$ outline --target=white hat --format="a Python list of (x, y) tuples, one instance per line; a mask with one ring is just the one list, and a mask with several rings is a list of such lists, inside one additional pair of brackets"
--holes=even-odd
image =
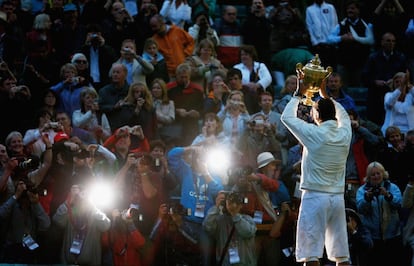
[(7, 16), (7, 14), (5, 12), (1, 11), (0, 12), (0, 20), (5, 23), (8, 23)]
[(75, 62), (76, 61), (82, 59), (80, 60), (84, 59), (87, 60), (86, 56), (82, 53), (76, 53), (72, 56), (71, 61), (71, 63), (74, 64)]
[(275, 159), (275, 157), (271, 154), (273, 153), (267, 152), (262, 152), (264, 153), (260, 153), (257, 157), (257, 162), (258, 168), (260, 168), (264, 167), (270, 163), (276, 161), (276, 162), (280, 162), (280, 160)]

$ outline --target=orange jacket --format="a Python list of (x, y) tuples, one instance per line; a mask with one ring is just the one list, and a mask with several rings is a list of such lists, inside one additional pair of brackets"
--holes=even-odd
[(157, 42), (159, 51), (164, 57), (165, 59), (169, 75), (171, 76), (175, 76), (175, 71), (177, 66), (184, 62), (186, 57), (192, 55), (194, 50), (195, 44), (194, 40), (190, 34), (184, 30), (174, 25), (168, 25), (167, 32), (165, 36), (161, 36), (157, 34), (153, 35), (153, 39)]

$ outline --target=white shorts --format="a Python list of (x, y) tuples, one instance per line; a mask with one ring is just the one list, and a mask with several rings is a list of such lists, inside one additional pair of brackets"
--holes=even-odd
[(296, 260), (299, 262), (304, 262), (310, 259), (322, 258), (325, 245), (328, 259), (332, 261), (343, 260), (349, 257), (348, 238), (345, 211), (344, 195), (318, 192), (312, 191), (302, 191), (301, 204), (299, 210), (297, 229), (296, 246)]

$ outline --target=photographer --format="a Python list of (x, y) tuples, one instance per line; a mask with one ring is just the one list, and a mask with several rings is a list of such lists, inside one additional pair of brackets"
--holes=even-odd
[(164, 203), (159, 206), (159, 214), (157, 222), (155, 223), (151, 233), (150, 238), (153, 242), (153, 253), (157, 255), (153, 264), (151, 265), (163, 265), (167, 266), (184, 265), (200, 265), (200, 257), (199, 232), (195, 231), (190, 221), (186, 220), (187, 210), (179, 202), (171, 201), (168, 204)]
[(71, 187), (68, 197), (65, 202), (60, 205), (53, 217), (53, 222), (63, 230), (64, 237), (63, 240), (61, 254), (62, 255), (60, 263), (65, 264), (98, 265), (101, 265), (102, 251), (101, 241), (102, 233), (106, 231), (110, 228), (111, 221), (105, 214), (97, 209), (88, 201), (81, 185), (76, 184)]
[[(402, 249), (403, 251), (399, 211), (402, 204), (402, 197), (401, 192), (397, 185), (388, 180), (388, 173), (380, 163), (374, 161), (368, 165), (366, 173), (366, 183), (359, 188), (356, 195), (357, 205), (357, 210), (361, 217), (363, 223), (371, 233), (374, 244), (373, 248), (368, 255), (370, 259), (367, 265), (403, 265), (402, 258)], [(388, 255), (393, 253), (393, 257)]]
[[(6, 139), (6, 144), (9, 156), (5, 169), (9, 174), (9, 184), (20, 179), (29, 179), (36, 187), (40, 184), (46, 175), (52, 163), (52, 144), (47, 134), (42, 134), (39, 141), (45, 146), (45, 150), (41, 153), (40, 157), (34, 155), (27, 151), (28, 147), (23, 144), (23, 138), (20, 132), (13, 131), (9, 133)], [(10, 190), (10, 184), (8, 189)]]
[[(202, 228), (202, 223), (206, 215), (209, 208), (215, 204), (215, 199), (219, 191), (223, 190), (222, 179), (215, 173), (209, 172), (205, 161), (203, 161), (203, 148), (198, 146), (187, 146), (185, 147), (177, 147), (173, 148), (169, 151), (167, 156), (170, 170), (180, 181), (181, 189), (180, 194), (181, 198), (180, 202), (189, 213), (184, 218), (191, 226), (193, 231), (197, 232), (200, 239), (200, 247), (209, 249), (211, 239), (208, 238), (206, 233)], [(212, 251), (202, 249), (203, 265), (211, 265), (209, 261)]]
[(6, 235), (2, 244), (4, 253), (1, 262), (6, 263), (21, 263), (28, 264), (37, 263), (37, 254), (39, 246), (37, 238), (41, 231), (46, 231), (50, 225), (50, 219), (39, 202), (39, 196), (36, 191), (31, 189), (32, 185), (29, 181), (25, 181), (21, 179), (15, 182), (15, 194), (0, 206), (0, 218), (5, 229)]
[(243, 155), (243, 160), (246, 165), (255, 165), (256, 163), (257, 155), (263, 152), (268, 151), (270, 152), (278, 158), (282, 158), (281, 155), (281, 143), (277, 140), (276, 135), (276, 126), (268, 121), (266, 116), (261, 113), (257, 113), (251, 117), (251, 118), (248, 122), (248, 130), (245, 131), (237, 143), (237, 147)]
[(209, 209), (206, 217), (203, 222), (203, 228), (208, 232), (213, 235), (216, 241), (216, 257), (219, 265), (231, 265), (235, 263), (238, 265), (257, 265), (257, 260), (255, 252), (255, 245), (254, 241), (256, 230), (256, 226), (255, 222), (251, 216), (246, 214), (242, 214), (241, 211), (243, 204), (243, 195), (236, 192), (225, 193), (220, 191), (216, 199), (216, 205)]
[(137, 49), (135, 41), (132, 39), (123, 39), (122, 42), (120, 52), (120, 57), (114, 63), (119, 63), (124, 65), (128, 68), (128, 72), (126, 80), (129, 85), (137, 82), (146, 83), (146, 75), (150, 74), (154, 71), (154, 67), (151, 62), (144, 59), (139, 55), (137, 53)]
[(220, 40), (216, 31), (216, 30), (211, 27), (209, 18), (207, 12), (202, 11), (200, 12), (195, 14), (194, 19), (193, 17), (194, 24), (188, 28), (188, 30), (189, 34), (193, 37), (195, 41), (196, 46), (197, 48), (201, 40), (206, 39), (210, 40), (212, 42), (214, 50), (220, 44)]
[(111, 251), (113, 261), (110, 262), (115, 266), (136, 265), (141, 266), (141, 258), (140, 249), (145, 245), (145, 240), (135, 223), (137, 220), (134, 214), (135, 209), (130, 208), (122, 211), (115, 209), (112, 212), (111, 229), (103, 234), (102, 241), (103, 248), (109, 248)]
[(255, 240), (257, 260), (257, 265), (270, 265), (280, 260), (280, 244), (279, 240), (271, 236), (271, 231), (274, 223), (279, 220), (270, 199), (269, 192), (276, 192), (279, 188), (280, 184), (274, 177), (278, 170), (276, 165), (280, 164), (280, 160), (276, 160), (270, 152), (263, 152), (257, 156), (257, 165), (258, 171), (254, 172), (252, 168), (243, 166), (231, 169), (229, 174), (230, 184), (234, 184), (231, 190), (239, 192), (244, 195), (244, 202), (241, 213), (249, 215), (254, 218), (257, 228)]

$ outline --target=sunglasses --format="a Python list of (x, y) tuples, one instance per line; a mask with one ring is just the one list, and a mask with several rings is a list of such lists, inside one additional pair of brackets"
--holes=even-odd
[(87, 61), (85, 60), (75, 60), (75, 63), (78, 64), (87, 64)]

